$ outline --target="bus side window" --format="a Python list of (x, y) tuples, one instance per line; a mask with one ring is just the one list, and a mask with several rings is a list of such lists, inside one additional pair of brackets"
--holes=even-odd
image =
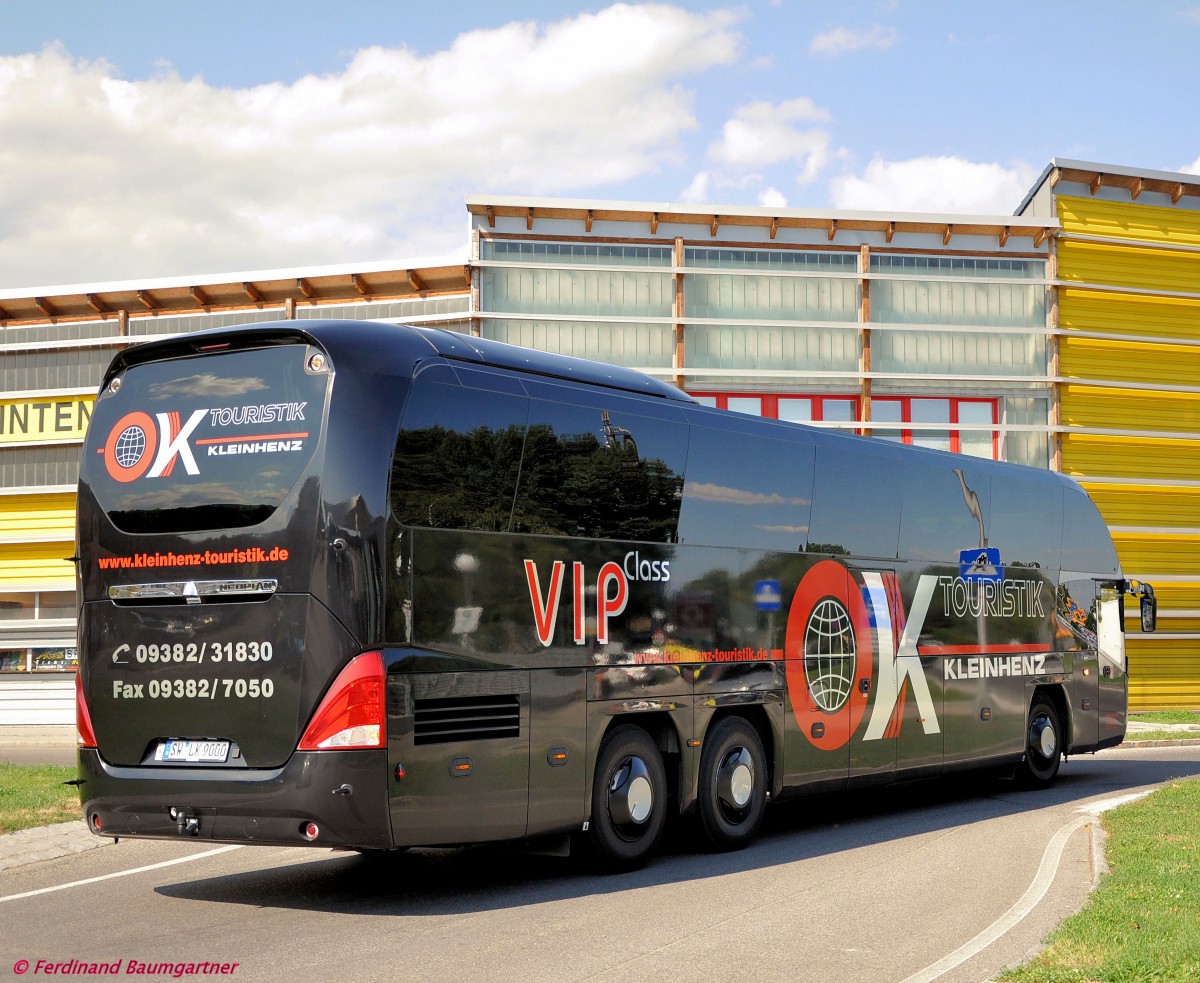
[(869, 453), (860, 453), (820, 444), (816, 449), (816, 481), (813, 494), (812, 526), (807, 549), (811, 552), (894, 559), (897, 555), (903, 497), (899, 476), (903, 453), (881, 446), (872, 447)]
[(1082, 490), (1068, 489), (1065, 495), (1063, 518), (1063, 540), (1061, 566), (1064, 570), (1087, 571), (1096, 576), (1116, 574), (1119, 570), (1119, 561), (1108, 530), (1096, 507)]
[(687, 451), (687, 429), (684, 425), (591, 405), (571, 405), (534, 398), (530, 404), (529, 423), (513, 521), (513, 532), (633, 541), (668, 543), (676, 541), (680, 494)]
[(1024, 476), (1010, 475), (1002, 482), (997, 481), (992, 490), (991, 515), (988, 525), (989, 545), (1000, 548), (1002, 561), (1007, 566), (1039, 567), (1046, 572), (1059, 569), (1063, 534), (1061, 523), (1055, 521), (1063, 510), (1063, 486), (1049, 475)]
[(921, 455), (904, 464), (903, 490), (905, 509), (900, 536), (900, 555), (921, 561), (958, 564), (961, 552), (993, 544), (988, 526), (991, 508), (991, 481), (987, 471), (972, 464), (970, 458), (963, 457), (959, 460)]
[(813, 449), (806, 439), (778, 440), (732, 431), (728, 432), (693, 426), (680, 522), (680, 542), (794, 552), (804, 549), (808, 539), (813, 477)]
[(407, 402), (393, 460), (391, 480), (391, 503), (399, 522), (420, 527), (503, 532), (509, 528), (524, 439), (527, 401), (524, 397), (433, 382), (418, 375)]

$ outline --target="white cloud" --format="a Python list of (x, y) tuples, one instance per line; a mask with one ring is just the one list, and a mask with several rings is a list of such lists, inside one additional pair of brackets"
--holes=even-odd
[(760, 193), (758, 197), (758, 204), (765, 207), (770, 207), (787, 208), (787, 199), (780, 191), (772, 186), (767, 188)]
[(1196, 160), (1189, 164), (1184, 165), (1178, 169), (1185, 173), (1200, 174), (1200, 156)]
[(765, 186), (764, 169), (773, 168), (790, 171), (796, 181), (803, 184), (812, 182), (831, 161), (843, 155), (844, 151), (832, 149), (829, 132), (817, 124), (829, 122), (829, 114), (805, 97), (776, 103), (760, 101), (740, 106), (723, 126), (720, 137), (708, 146), (707, 156), (713, 167), (697, 174), (682, 196), (686, 202), (711, 201), (710, 195), (715, 192), (736, 190), (756, 194), (763, 203), (781, 204), (782, 195), (774, 188)]
[(810, 52), (834, 57), (865, 49), (885, 50), (895, 44), (899, 37), (895, 28), (874, 24), (870, 30), (856, 30), (851, 28), (841, 27), (817, 35), (810, 44)]
[(464, 197), (469, 191), (563, 195), (652, 172), (680, 159), (682, 135), (696, 127), (685, 76), (733, 61), (742, 45), (735, 12), (694, 13), (668, 6), (620, 4), (547, 25), (526, 21), (460, 35), (448, 49), (428, 55), (378, 47), (357, 51), (342, 72), (241, 89), (219, 88), (163, 70), (153, 79), (129, 82), (110, 64), (77, 60), (60, 46), (0, 60), (0, 286), (38, 285), (425, 255), (463, 248)]
[(877, 156), (859, 177), (852, 175), (835, 178), (830, 183), (834, 206), (839, 209), (879, 211), (913, 211), (999, 215), (1012, 213), (1037, 178), (1037, 170), (1020, 162), (1008, 167), (994, 163), (975, 163), (956, 157), (920, 157), (902, 161), (885, 161)]

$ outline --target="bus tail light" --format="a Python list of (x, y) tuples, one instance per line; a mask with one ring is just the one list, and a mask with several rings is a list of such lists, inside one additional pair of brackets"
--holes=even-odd
[(77, 740), (77, 745), (82, 748), (95, 748), (97, 744), (88, 706), (84, 694), (80, 673), (77, 670), (75, 683)]
[(356, 656), (339, 674), (321, 702), (298, 746), (298, 750), (381, 748), (385, 746), (385, 674), (381, 652), (373, 651)]

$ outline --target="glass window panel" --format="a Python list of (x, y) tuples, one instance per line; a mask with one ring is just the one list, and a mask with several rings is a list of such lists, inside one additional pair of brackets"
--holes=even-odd
[(8, 593), (0, 594), (0, 620), (32, 620), (35, 616), (35, 596), (33, 592), (27, 593)]
[(1008, 565), (1038, 567), (1045, 570), (1057, 570), (1061, 559), (1062, 523), (1057, 521), (1063, 510), (1064, 492), (1057, 479), (1047, 475), (1028, 476), (1023, 473), (1019, 476), (1007, 475), (1004, 480), (993, 482), (990, 519), (988, 528), (989, 545), (1000, 548), (1002, 561)]
[[(940, 423), (948, 423), (950, 419), (950, 399), (913, 398), (911, 402), (911, 422), (919, 424)], [(950, 430), (925, 430), (913, 429), (912, 434), (913, 443), (918, 446), (947, 451), (951, 450)]]
[(484, 319), (481, 323), (481, 337), (544, 351), (587, 358), (633, 368), (660, 368), (673, 365), (675, 342), (672, 326), (625, 321), (618, 323), (565, 321), (541, 321)]
[(755, 327), (730, 324), (726, 325), (686, 325), (685, 340), (688, 366), (693, 368), (748, 369), (768, 367), (780, 369), (857, 372), (859, 356), (859, 340), (857, 332), (839, 329)]
[(487, 311), (547, 314), (644, 317), (648, 316), (667, 317), (672, 314), (674, 302), (674, 285), (670, 274), (635, 271), (537, 268), (487, 268), (480, 270), (480, 310)]
[[(1005, 459), (1010, 462), (1024, 464), (1045, 469), (1049, 463), (1049, 437), (1046, 431), (1011, 431), (1005, 434)], [(1004, 401), (1004, 421), (1009, 424), (1048, 427), (1049, 401), (1039, 397), (1006, 397)]]
[(717, 408), (717, 397), (713, 396), (694, 396), (693, 398), (701, 405), (712, 408)]
[[(992, 458), (994, 446), (993, 430), (972, 430), (960, 429), (959, 434), (960, 452), (967, 455), (984, 458)], [(990, 402), (960, 401), (958, 405), (958, 420), (960, 425), (989, 425), (994, 423), (994, 404)]]
[(727, 410), (757, 416), (762, 416), (762, 401), (760, 397), (728, 397), (727, 402)]
[[(893, 423), (898, 424), (902, 422), (903, 405), (900, 400), (875, 398), (871, 402), (872, 412), (872, 420), (877, 423)], [(876, 438), (894, 442), (902, 442), (901, 427), (889, 427), (872, 430), (872, 435)]]
[(822, 399), (822, 415), (824, 420), (828, 422), (855, 422), (857, 418), (856, 399), (827, 398)]
[(778, 413), (779, 419), (790, 422), (808, 423), (813, 420), (812, 403), (811, 398), (780, 397), (778, 401)]
[(75, 592), (40, 592), (38, 614), (39, 620), (54, 619), (67, 619), (76, 617)]

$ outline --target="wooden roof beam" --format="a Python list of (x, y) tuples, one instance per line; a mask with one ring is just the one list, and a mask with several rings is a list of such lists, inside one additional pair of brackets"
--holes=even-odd
[(653, 235), (657, 234), (657, 231), (659, 223), (659, 213), (654, 211), (651, 215), (650, 224), (650, 233)]
[(1005, 247), (1010, 236), (1010, 227), (1005, 225), (999, 235), (999, 244), (1001, 248)]
[(471, 287), (472, 279), (471, 268), (469, 264), (465, 264), (463, 267), (464, 282), (467, 287)]
[(489, 228), (495, 229), (495, 213), (493, 205), (486, 205), (486, 214)]
[(1055, 168), (1051, 176), (1050, 185), (1051, 189), (1056, 188), (1062, 178), (1062, 168)]
[(206, 308), (211, 306), (211, 300), (200, 286), (193, 286), (189, 288), (189, 294), (194, 302), (199, 306)]
[(893, 240), (896, 230), (896, 225), (895, 221), (890, 221), (885, 232), (885, 242), (890, 244)]
[(247, 297), (254, 303), (264, 303), (264, 297), (257, 287), (252, 282), (246, 281), (242, 283), (242, 288)]
[(416, 270), (409, 268), (406, 272), (407, 282), (414, 291), (419, 292), (427, 290), (427, 286), (422, 280)]
[(833, 241), (834, 238), (838, 230), (838, 224), (837, 220), (830, 220), (827, 236), (828, 241)]
[(1051, 229), (1043, 227), (1036, 234), (1034, 238), (1034, 248), (1040, 247), (1045, 240), (1049, 237)]
[(952, 223), (948, 223), (945, 228), (943, 236), (943, 245), (947, 245), (949, 244), (954, 233), (954, 227)]
[(588, 208), (585, 221), (585, 231), (591, 234), (594, 215), (593, 209)]
[[(350, 277), (352, 286), (362, 297), (367, 298), (372, 295), (372, 290), (361, 275), (357, 274), (351, 274)], [(491, 210), (491, 206), (489, 206), (489, 213)]]
[(532, 231), (534, 222), (534, 208), (530, 206), (527, 210), (526, 225), (527, 223), (527, 231)]
[(1135, 178), (1130, 188), (1131, 200), (1136, 201), (1144, 189), (1145, 185), (1144, 179), (1140, 176)]
[(779, 221), (778, 217), (772, 217), (770, 225), (769, 234), (770, 239), (774, 240), (776, 238), (779, 227)]
[(309, 281), (303, 277), (296, 278), (296, 286), (301, 295), (307, 300), (312, 300), (316, 295)]
[(90, 309), (99, 314), (111, 313), (111, 308), (97, 295), (93, 293), (86, 294), (86, 301)]
[(711, 217), (710, 230), (710, 236), (716, 237), (718, 233), (720, 221), (720, 216), (715, 214)]
[(1177, 204), (1184, 194), (1185, 188), (1184, 183), (1178, 183), (1175, 188), (1171, 193), (1171, 198), (1172, 204)]
[(12, 319), (12, 315), (0, 304), (0, 321), (6, 321)]
[(34, 297), (34, 305), (47, 316), (52, 317), (57, 316), (58, 312), (48, 299), (41, 297)]
[(147, 309), (152, 311), (161, 309), (162, 305), (149, 291), (139, 289), (136, 293), (137, 300)]
[(1090, 188), (1092, 195), (1096, 194), (1104, 182), (1104, 174), (1097, 172), (1090, 183)]

